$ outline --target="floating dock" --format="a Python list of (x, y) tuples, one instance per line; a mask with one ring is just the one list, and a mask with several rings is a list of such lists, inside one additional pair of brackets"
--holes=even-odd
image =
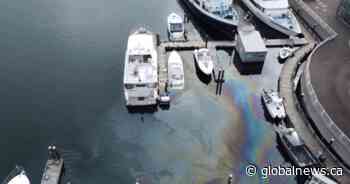
[[(206, 41), (200, 40), (190, 40), (185, 42), (181, 42), (161, 41), (159, 46), (163, 47), (166, 51), (175, 50), (184, 50), (182, 51), (188, 50), (192, 50), (200, 48), (209, 47), (215, 48), (219, 50), (222, 49), (233, 49), (236, 47), (237, 43), (236, 41), (208, 41), (206, 44)], [(304, 38), (293, 38), (291, 39), (266, 39), (264, 40), (266, 47), (280, 47), (288, 45), (289, 46), (303, 46), (308, 44), (308, 41)]]

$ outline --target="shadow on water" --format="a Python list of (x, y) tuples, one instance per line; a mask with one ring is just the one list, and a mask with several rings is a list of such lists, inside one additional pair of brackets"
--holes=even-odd
[(128, 111), (128, 113), (134, 114), (139, 113), (144, 114), (142, 113), (147, 113), (149, 114), (154, 113), (158, 111), (157, 105), (151, 105), (147, 106), (126, 106), (126, 107)]
[(238, 53), (235, 53), (234, 58), (234, 64), (237, 69), (240, 73), (241, 75), (245, 75), (260, 74), (262, 73), (262, 69), (263, 69), (264, 62), (242, 62), (241, 58), (239, 57)]
[(230, 34), (227, 33), (229, 32), (224, 31), (221, 29), (216, 28), (211, 24), (207, 21), (206, 22), (204, 18), (196, 13), (193, 12), (184, 2), (184, 0), (177, 0), (178, 3), (184, 11), (186, 16), (190, 19), (192, 23), (195, 28), (199, 33), (201, 37), (201, 38), (211, 40), (233, 40), (234, 38), (234, 33)]

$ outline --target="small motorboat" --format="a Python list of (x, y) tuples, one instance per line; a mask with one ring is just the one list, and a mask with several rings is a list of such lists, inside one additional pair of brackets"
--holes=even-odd
[(178, 41), (185, 40), (185, 29), (184, 22), (183, 18), (179, 15), (175, 13), (171, 13), (168, 17), (167, 19), (168, 27), (168, 34), (169, 40), (174, 41)]
[(30, 184), (30, 181), (25, 171), (22, 167), (16, 166), (16, 168), (10, 172), (10, 173), (7, 177), (2, 183), (3, 184)]
[(276, 130), (278, 137), (281, 142), (283, 148), (287, 153), (289, 157), (294, 165), (301, 168), (318, 166), (318, 162), (316, 157), (315, 157), (295, 130), (294, 128), (289, 128), (282, 126), (278, 126)]
[(183, 62), (181, 57), (177, 51), (172, 51), (169, 56), (168, 61), (168, 83), (170, 88), (173, 89), (181, 90), (184, 89), (184, 73)]
[(194, 54), (195, 61), (197, 64), (199, 69), (206, 75), (211, 75), (212, 72), (214, 67), (213, 60), (213, 59), (210, 53), (209, 49), (205, 48), (200, 48), (202, 49), (195, 50), (193, 54)]
[(284, 119), (286, 116), (285, 107), (284, 109), (283, 100), (281, 97), (280, 98), (277, 92), (272, 90), (267, 90), (263, 89), (262, 96), (263, 101), (268, 112), (273, 119)]
[(162, 92), (164, 93), (160, 93), (159, 96), (158, 101), (159, 99), (159, 105), (162, 106), (166, 106), (170, 104), (171, 99), (168, 93), (169, 92)]
[(289, 47), (282, 47), (279, 51), (279, 59), (283, 61), (287, 59), (293, 55), (293, 49)]

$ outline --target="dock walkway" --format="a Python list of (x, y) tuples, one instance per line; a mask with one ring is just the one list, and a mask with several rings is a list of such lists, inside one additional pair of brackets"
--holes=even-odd
[[(223, 49), (234, 49), (236, 46), (236, 41), (208, 41), (206, 44), (206, 41), (200, 40), (191, 40), (187, 41), (176, 42), (166, 41), (162, 41), (160, 42), (160, 46), (164, 48), (166, 51), (175, 50), (192, 50), (200, 48), (209, 47), (214, 48), (218, 50)], [(293, 38), (291, 39), (266, 39), (265, 41), (266, 47), (279, 47), (288, 45), (293, 46), (303, 46), (308, 44), (308, 41), (304, 38)]]

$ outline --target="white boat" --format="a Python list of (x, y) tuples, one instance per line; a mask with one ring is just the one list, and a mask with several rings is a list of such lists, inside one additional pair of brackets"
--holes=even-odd
[(171, 89), (175, 89), (180, 90), (184, 89), (184, 74), (183, 61), (181, 57), (177, 51), (172, 51), (169, 56), (168, 61), (168, 84)]
[(294, 128), (287, 128), (283, 126), (280, 126), (276, 128), (277, 135), (284, 149), (287, 153), (290, 159), (294, 165), (301, 168), (310, 167), (316, 166), (318, 163), (317, 159), (305, 144), (304, 142), (295, 130)]
[(184, 22), (183, 18), (179, 15), (175, 13), (171, 13), (168, 17), (167, 19), (168, 29), (168, 34), (169, 40), (174, 41), (185, 40), (185, 29)]
[(293, 12), (290, 9), (288, 0), (241, 0), (253, 14), (263, 22), (272, 28), (286, 35), (291, 36), (297, 36), (302, 35), (301, 28), (297, 19)]
[(279, 51), (279, 59), (281, 60), (285, 60), (293, 55), (293, 49), (289, 47), (282, 47)]
[(30, 181), (23, 168), (19, 167), (17, 167), (12, 171), (10, 173), (5, 180), (5, 181), (2, 182), (2, 184), (30, 184)]
[(213, 60), (213, 59), (210, 53), (209, 49), (205, 48), (200, 48), (202, 49), (195, 50), (193, 54), (194, 54), (195, 62), (196, 62), (198, 67), (203, 73), (207, 75), (211, 75), (212, 72), (214, 67)]
[(126, 101), (126, 106), (143, 106), (154, 105), (157, 103), (158, 93), (158, 68), (157, 64), (158, 56), (156, 46), (157, 40), (156, 35), (147, 30), (141, 27), (139, 30), (129, 36), (128, 41), (125, 59), (124, 72), (124, 93)]
[(192, 13), (195, 16), (199, 19), (215, 28), (223, 34), (233, 36), (233, 32), (236, 28), (239, 22), (239, 16), (237, 11), (234, 7), (232, 0), (183, 0), (183, 1)]
[(284, 109), (283, 100), (281, 97), (280, 98), (277, 92), (272, 90), (267, 90), (263, 89), (262, 96), (263, 101), (268, 112), (273, 119), (279, 118), (280, 119), (284, 119), (286, 116), (285, 107)]

